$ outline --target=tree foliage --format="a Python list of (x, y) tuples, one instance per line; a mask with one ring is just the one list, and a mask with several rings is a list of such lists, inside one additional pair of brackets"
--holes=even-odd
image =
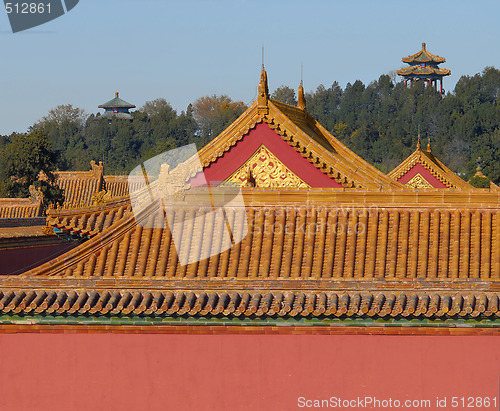
[(76, 107), (73, 107), (70, 103), (65, 105), (60, 105), (50, 110), (40, 121), (34, 124), (35, 129), (40, 123), (53, 122), (60, 124), (66, 121), (73, 122), (81, 123), (85, 122), (87, 116), (84, 110)]
[[(3, 191), (2, 196), (14, 197), (28, 197), (30, 194), (30, 186), (33, 186), (43, 194), (43, 201), (46, 206), (51, 203), (63, 203), (63, 197), (62, 192), (54, 183), (55, 178), (52, 172), (55, 170), (58, 162), (58, 153), (52, 149), (51, 144), (47, 135), (43, 130), (34, 130), (28, 134), (13, 134), (10, 139), (1, 152), (1, 156), (4, 160), (0, 173), (3, 181), (2, 188)], [(39, 176), (42, 171), (45, 176), (44, 180), (40, 180)]]
[(472, 76), (463, 76), (456, 85), (455, 91), (442, 96), (432, 88), (426, 88), (423, 82), (418, 82), (411, 87), (406, 87), (403, 82), (395, 83), (389, 75), (384, 75), (367, 86), (358, 80), (342, 89), (336, 82), (328, 89), (321, 85), (316, 91), (307, 95), (308, 111), (333, 134), (358, 154), (384, 172), (389, 172), (414, 150), (419, 131), (423, 142), (431, 141), (432, 152), (453, 170), (467, 180), (473, 176), (475, 171), (475, 161), (480, 156), (483, 160), (483, 171), (493, 182), (500, 183), (500, 71), (488, 66), (483, 72)]
[(295, 90), (286, 85), (282, 85), (275, 90), (271, 96), (271, 98), (290, 105), (295, 106), (297, 105), (297, 101), (296, 97)]
[(239, 101), (235, 102), (225, 95), (216, 96), (215, 94), (211, 96), (205, 96), (198, 99), (193, 103), (193, 114), (200, 128), (200, 134), (202, 141), (206, 143), (219, 134), (231, 123), (243, 113), (247, 107), (243, 102)]

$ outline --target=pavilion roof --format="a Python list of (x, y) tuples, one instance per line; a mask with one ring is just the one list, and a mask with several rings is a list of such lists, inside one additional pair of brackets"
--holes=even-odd
[(410, 66), (397, 70), (397, 74), (403, 76), (420, 76), (424, 77), (435, 76), (447, 76), (451, 74), (451, 71), (443, 68), (426, 66), (427, 67), (414, 66)]
[(442, 63), (446, 61), (446, 59), (442, 57), (433, 54), (426, 50), (426, 43), (422, 43), (422, 49), (418, 52), (402, 59), (403, 62), (411, 64), (412, 63), (423, 63), (425, 62)]
[(98, 106), (100, 108), (135, 108), (136, 106), (130, 103), (129, 103), (118, 97), (118, 93), (115, 93), (116, 97), (109, 101), (105, 103)]
[[(129, 176), (125, 175), (104, 175), (104, 168), (102, 162), (96, 165), (95, 161), (91, 161), (91, 169), (88, 171), (58, 171), (54, 172), (58, 186), (64, 190), (65, 200), (62, 208), (72, 208), (81, 209), (87, 207), (91, 207), (97, 203), (114, 200), (123, 197), (128, 197), (130, 188), (134, 189), (138, 185), (133, 182), (129, 182)], [(40, 178), (44, 178), (43, 174)]]

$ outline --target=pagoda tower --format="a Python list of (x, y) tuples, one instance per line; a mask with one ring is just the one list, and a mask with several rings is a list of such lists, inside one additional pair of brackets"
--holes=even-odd
[[(433, 54), (426, 50), (426, 43), (422, 43), (422, 49), (417, 53), (401, 59), (402, 61), (409, 64), (409, 67), (404, 68), (397, 70), (397, 74), (404, 78), (405, 85), (410, 85), (415, 81), (424, 80), (427, 87), (434, 87), (443, 95), (445, 91), (443, 87), (443, 77), (450, 75), (451, 71), (447, 69), (438, 67), (440, 63), (444, 63), (447, 59)], [(439, 83), (439, 90), (438, 87), (438, 81)]]
[(125, 101), (119, 98), (119, 94), (117, 91), (115, 94), (115, 98), (97, 107), (106, 109), (102, 116), (111, 120), (111, 118), (116, 118), (132, 120), (132, 117), (129, 111), (129, 109), (137, 107), (136, 106)]

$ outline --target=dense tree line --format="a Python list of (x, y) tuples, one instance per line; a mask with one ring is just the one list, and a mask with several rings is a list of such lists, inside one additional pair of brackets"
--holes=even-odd
[[(482, 158), (483, 172), (496, 183), (500, 183), (500, 71), (489, 66), (481, 73), (461, 78), (453, 91), (444, 96), (420, 82), (408, 88), (401, 82), (396, 82), (388, 75), (382, 75), (378, 80), (366, 85), (359, 80), (342, 88), (336, 81), (328, 88), (322, 85), (306, 95), (307, 111), (338, 138), (359, 155), (384, 172), (389, 172), (415, 149), (418, 133), (424, 147), (430, 140), (433, 153), (466, 180), (474, 175), (477, 158)], [(132, 114), (132, 120), (108, 120), (97, 115), (87, 115), (80, 109), (68, 105), (58, 106), (30, 128), (27, 133), (0, 137), (0, 196), (24, 196), (38, 171), (43, 170), (48, 174), (56, 170), (88, 170), (90, 160), (103, 161), (108, 174), (126, 174), (140, 162), (167, 150), (194, 142), (200, 148), (216, 136), (247, 108), (243, 103), (233, 101), (227, 96), (214, 96), (201, 97), (179, 115), (165, 99), (152, 100)], [(290, 104), (296, 104), (296, 92), (288, 86), (281, 86), (274, 91), (271, 97)]]
[(477, 158), (481, 157), (483, 173), (496, 183), (500, 183), (500, 71), (489, 66), (482, 73), (471, 76), (462, 76), (457, 83), (454, 91), (443, 96), (431, 88), (425, 88), (422, 81), (409, 88), (401, 82), (396, 83), (386, 74), (367, 86), (358, 80), (342, 89), (336, 82), (329, 88), (320, 85), (315, 92), (306, 94), (307, 109), (318, 121), (355, 152), (384, 172), (389, 172), (411, 153), (415, 148), (419, 132), (424, 148), (430, 140), (433, 153), (454, 171), (467, 180), (474, 176)]

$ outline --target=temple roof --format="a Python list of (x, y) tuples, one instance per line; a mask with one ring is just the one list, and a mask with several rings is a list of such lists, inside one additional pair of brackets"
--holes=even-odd
[[(101, 232), (69, 253), (24, 274), (28, 276), (139, 278), (143, 276), (163, 279), (186, 278), (205, 281), (210, 278), (245, 279), (273, 278), (279, 282), (291, 279), (315, 279), (319, 281), (376, 279), (397, 280), (431, 279), (448, 282), (450, 278), (500, 278), (500, 229), (499, 218), (500, 194), (466, 193), (467, 197), (448, 192), (437, 198), (435, 193), (400, 193), (401, 199), (394, 199), (393, 194), (354, 195), (350, 193), (338, 193), (335, 200), (344, 207), (331, 206), (333, 199), (324, 190), (312, 192), (298, 205), (292, 191), (287, 197), (273, 196), (264, 190), (260, 195), (247, 188), (251, 198), (245, 198), (246, 210), (227, 208), (229, 221), (236, 221), (244, 211), (250, 230), (241, 242), (227, 250), (195, 263), (182, 265), (179, 259), (171, 230), (168, 225), (148, 226), (143, 223), (159, 218), (158, 203), (152, 203), (144, 213), (134, 216), (123, 212), (107, 229), (102, 224), (110, 220), (104, 213), (100, 219)], [(223, 249), (223, 226), (211, 226), (198, 208), (187, 209), (173, 206), (165, 209), (169, 221), (181, 221), (175, 235), (181, 238), (190, 238), (189, 249), (198, 250), (208, 247)], [(193, 215), (182, 223), (182, 217), (188, 213)], [(453, 206), (442, 206), (451, 201)], [(359, 230), (352, 227), (364, 227)]]
[[(389, 177), (401, 182), (403, 181), (400, 180), (418, 164), (422, 166), (429, 171), (431, 175), (441, 182), (447, 188), (456, 190), (473, 191), (476, 189), (475, 188), (462, 179), (456, 174), (442, 163), (430, 150), (430, 146), (429, 144), (427, 150), (422, 150), (420, 144), (420, 140), (419, 140), (415, 151), (400, 164), (388, 174)], [(424, 189), (424, 187), (420, 185), (419, 189)], [(403, 183), (408, 185), (406, 181)]]
[[(110, 201), (122, 197), (127, 197), (129, 193), (129, 186), (135, 188), (134, 182), (130, 183), (127, 175), (104, 175), (104, 168), (102, 162), (96, 165), (95, 161), (91, 161), (91, 169), (88, 171), (58, 171), (54, 172), (57, 185), (64, 190), (65, 200), (62, 208), (79, 208), (90, 207), (97, 203), (101, 204), (106, 201)], [(44, 179), (43, 174), (39, 178)]]
[(439, 64), (445, 62), (446, 60), (445, 58), (435, 55), (426, 50), (426, 43), (422, 43), (422, 49), (418, 52), (402, 59), (403, 62), (411, 64), (412, 63), (420, 63), (431, 62)]
[(47, 218), (46, 225), (54, 229), (91, 237), (103, 231), (125, 216), (131, 216), (131, 207), (129, 197), (122, 197), (122, 198), (100, 205), (81, 207), (83, 208), (59, 209), (49, 209), (47, 212)]
[(19, 218), (38, 217), (42, 215), (43, 208), (42, 207), (42, 201), (40, 200), (35, 201), (31, 198), (0, 198), (0, 218)]
[[(499, 315), (498, 305), (500, 273), (500, 194), (449, 193), (422, 193), (400, 192), (397, 196), (372, 192), (357, 193), (337, 192), (334, 199), (324, 190), (311, 190), (298, 206), (292, 192), (282, 192), (270, 197), (267, 191), (245, 189), (247, 207), (245, 211), (251, 229), (241, 242), (222, 252), (197, 262), (181, 266), (173, 237), (190, 238), (192, 249), (203, 248), (205, 243), (221, 248), (222, 236), (206, 220), (194, 218), (185, 221), (181, 233), (172, 234), (169, 227), (147, 227), (140, 222), (151, 221), (156, 204), (136, 219), (122, 206), (123, 214), (106, 227), (101, 224), (93, 237), (70, 252), (20, 276), (0, 279), (0, 312), (5, 315), (18, 313), (79, 316), (86, 315), (122, 316), (133, 315), (165, 321), (177, 316), (233, 319), (239, 317), (262, 318), (318, 318), (328, 322), (336, 318), (411, 319), (458, 320), (465, 318), (494, 321)], [(165, 212), (172, 215), (172, 220), (191, 211), (166, 208)], [(231, 222), (242, 210), (227, 209), (228, 218)], [(340, 208), (331, 205), (333, 201), (344, 206)], [(102, 211), (109, 216), (112, 207)]]
[(118, 97), (118, 92), (115, 93), (115, 98), (105, 103), (98, 106), (98, 108), (135, 108), (136, 106), (130, 103), (129, 103)]
[[(220, 158), (248, 134), (257, 124), (265, 123), (306, 160), (327, 176), (346, 187), (377, 190), (400, 190), (404, 188), (388, 177), (350, 150), (333, 136), (304, 110), (263, 96), (256, 100), (242, 115), (217, 137), (199, 151), (199, 158), (204, 169)], [(267, 88), (267, 84), (262, 86), (263, 91)], [(267, 80), (267, 75), (263, 77)]]
[[(417, 150), (387, 177), (344, 146), (306, 113), (305, 103), (298, 108), (269, 99), (266, 73), (262, 70), (258, 99), (229, 127), (198, 153), (201, 164), (205, 169), (218, 162), (258, 126), (272, 130), (281, 144), (300, 153), (299, 161), (342, 183), (342, 187), (270, 188), (237, 186), (242, 199), (241, 203), (232, 203), (234, 187), (219, 186), (222, 203), (213, 203), (214, 188), (186, 184), (193, 175), (188, 161), (170, 170), (164, 166), (158, 178), (133, 195), (76, 208), (48, 210), (48, 227), (81, 235), (89, 239), (70, 251), (20, 275), (0, 277), (0, 314), (5, 318), (22, 312), (24, 321), (37, 315), (44, 321), (64, 314), (63, 321), (121, 321), (174, 322), (221, 319), (233, 322), (246, 317), (252, 320), (317, 321), (330, 324), (350, 318), (379, 321), (421, 320), (452, 322), (453, 326), (465, 319), (476, 326), (484, 321), (493, 326), (499, 326), (500, 256), (500, 193), (475, 190), (444, 166), (430, 151)], [(446, 188), (419, 191), (406, 188), (397, 180), (418, 166)], [(162, 187), (164, 177), (179, 178), (183, 188), (178, 195), (159, 199), (152, 196), (152, 188)], [(117, 188), (126, 181), (120, 176), (116, 180)], [(102, 171), (96, 167), (92, 169), (102, 177)], [(210, 196), (211, 206), (202, 204)]]

